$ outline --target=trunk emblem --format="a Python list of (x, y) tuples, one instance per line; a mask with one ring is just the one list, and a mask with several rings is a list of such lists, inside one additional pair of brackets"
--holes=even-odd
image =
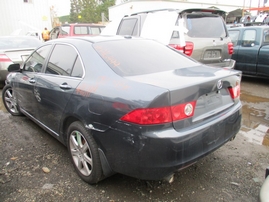
[(220, 80), (217, 82), (217, 87), (219, 91), (223, 86), (223, 82), (224, 81)]

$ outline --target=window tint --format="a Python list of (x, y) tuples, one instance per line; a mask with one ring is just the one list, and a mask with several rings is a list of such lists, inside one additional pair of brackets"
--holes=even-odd
[(91, 30), (90, 34), (96, 35), (100, 34), (100, 31), (99, 27), (91, 27), (90, 30)]
[(75, 26), (74, 29), (74, 34), (78, 35), (82, 34), (80, 35), (87, 34), (88, 34), (88, 27), (86, 26)]
[(122, 21), (119, 28), (118, 35), (137, 35), (137, 19), (135, 18), (130, 19), (122, 20)]
[(225, 25), (222, 19), (223, 18), (219, 16), (205, 15), (189, 14), (185, 20), (184, 24), (187, 29), (188, 30), (187, 35), (191, 37), (202, 38), (213, 38), (226, 37), (227, 35), (225, 28)]
[(83, 75), (83, 69), (82, 64), (79, 57), (77, 57), (72, 71), (71, 76), (81, 78)]
[[(131, 40), (125, 41), (118, 42), (120, 41), (109, 41), (100, 43), (96, 43), (93, 45), (95, 49), (108, 65), (118, 74), (122, 76), (131, 76), (165, 71), (179, 69), (197, 65), (197, 63), (186, 56), (180, 53), (173, 49), (151, 40)], [(128, 47), (132, 47), (131, 49)]]
[(265, 30), (264, 33), (264, 42), (267, 43), (269, 42), (269, 30)]
[(42, 66), (44, 65), (46, 57), (47, 57), (49, 52), (51, 48), (51, 45), (47, 45), (42, 47), (37, 50), (29, 57), (24, 66), (24, 71), (35, 72), (41, 72)]
[(70, 31), (70, 26), (63, 26), (61, 29), (61, 34), (64, 35), (69, 35)]
[(54, 74), (66, 76), (69, 76), (72, 70), (74, 64), (77, 57), (77, 53), (73, 47), (66, 45), (61, 45), (57, 44), (54, 48), (48, 63), (48, 65), (46, 69), (46, 73), (49, 74)]
[(256, 34), (256, 30), (245, 30), (243, 34), (242, 41), (242, 46), (247, 47), (251, 47), (255, 45)]
[(231, 30), (230, 32), (229, 30), (229, 35), (234, 46), (236, 46), (239, 38), (239, 33), (241, 33), (237, 30)]

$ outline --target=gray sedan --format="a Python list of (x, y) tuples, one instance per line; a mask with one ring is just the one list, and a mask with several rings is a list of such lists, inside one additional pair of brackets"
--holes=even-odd
[(99, 37), (70, 38), (51, 40), (33, 52), (21, 69), (19, 65), (11, 65), (8, 70), (13, 72), (8, 75), (2, 96), (5, 107), (13, 115), (25, 115), (31, 119), (60, 141), (67, 146), (73, 164), (78, 175), (86, 182), (93, 184), (115, 173), (119, 173), (141, 179), (152, 180), (166, 179), (172, 182), (174, 173), (193, 164), (200, 159), (223, 145), (230, 140), (234, 139), (241, 126), (241, 111), (240, 92), (241, 72), (235, 70), (210, 67), (197, 62), (176, 50), (152, 40), (117, 36), (97, 36)]

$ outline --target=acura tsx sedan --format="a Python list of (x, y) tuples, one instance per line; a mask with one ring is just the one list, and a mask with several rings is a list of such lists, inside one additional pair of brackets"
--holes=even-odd
[(70, 157), (77, 173), (82, 179), (90, 184), (94, 184), (113, 174), (118, 173), (145, 180), (172, 180), (174, 173), (193, 164), (203, 157), (217, 149), (230, 140), (234, 139), (241, 126), (241, 111), (240, 92), (241, 72), (226, 68), (210, 67), (199, 63), (174, 49), (152, 40), (120, 36), (98, 36), (94, 37), (86, 37), (58, 39), (46, 42), (32, 53), (22, 66), (15, 64), (9, 66), (9, 72), (2, 96), (5, 107), (13, 115), (26, 115), (62, 143), (67, 146)]

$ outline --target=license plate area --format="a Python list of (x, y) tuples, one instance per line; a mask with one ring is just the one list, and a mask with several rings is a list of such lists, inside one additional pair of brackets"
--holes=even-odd
[(220, 59), (221, 57), (221, 51), (219, 50), (207, 50), (204, 55), (204, 59), (206, 60), (215, 59)]
[(211, 108), (213, 106), (218, 106), (221, 102), (221, 93), (220, 95), (219, 91), (215, 92), (214, 92), (204, 95), (204, 101), (206, 108)]

